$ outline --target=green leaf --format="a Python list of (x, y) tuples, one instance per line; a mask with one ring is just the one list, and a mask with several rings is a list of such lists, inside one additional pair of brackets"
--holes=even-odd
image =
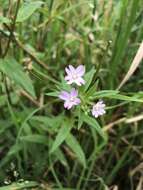
[(39, 185), (37, 182), (31, 181), (27, 181), (19, 183), (18, 182), (16, 183), (12, 183), (11, 185), (3, 186), (5, 187), (0, 187), (0, 190), (21, 190), (22, 189), (35, 187)]
[(143, 99), (138, 98), (135, 96), (130, 97), (125, 95), (118, 94), (116, 95), (111, 95), (109, 98), (117, 99), (126, 101), (139, 102), (143, 102)]
[(82, 127), (83, 123), (83, 118), (81, 117), (82, 113), (81, 109), (80, 108), (79, 106), (77, 114), (78, 118), (78, 128), (77, 126), (78, 130)]
[(21, 144), (15, 144), (10, 148), (9, 152), (8, 152), (6, 157), (8, 158), (9, 157), (16, 154), (20, 151), (21, 151), (23, 147), (22, 146)]
[(84, 122), (91, 126), (95, 128), (98, 134), (106, 141), (107, 139), (105, 134), (102, 130), (102, 129), (96, 120), (96, 119), (89, 116), (85, 114), (83, 114), (82, 117)]
[(84, 91), (86, 91), (89, 87), (91, 83), (93, 78), (96, 71), (97, 70), (93, 69), (92, 70), (86, 73), (85, 76), (85, 82), (86, 82), (84, 87)]
[(4, 24), (2, 23), (9, 24), (11, 22), (10, 19), (6, 18), (7, 17), (0, 16), (0, 24)]
[(24, 73), (23, 68), (21, 65), (16, 62), (16, 60), (7, 58), (8, 59), (0, 59), (0, 71), (1, 71), (5, 74), (12, 80), (22, 88), (24, 89), (30, 94), (34, 97), (36, 97), (33, 85), (31, 80), (28, 75)]
[(55, 129), (56, 128), (60, 126), (63, 120), (63, 114), (60, 114), (62, 115), (51, 117), (53, 116), (49, 117), (45, 116), (38, 115), (40, 116), (34, 116), (30, 119), (33, 121), (40, 122), (38, 123), (43, 123), (47, 128), (50, 127), (50, 129), (53, 128), (53, 125)]
[(119, 91), (115, 90), (102, 90), (97, 92), (96, 92), (92, 95), (94, 98), (98, 98), (109, 97), (113, 95), (115, 95), (119, 93)]
[(94, 86), (93, 84), (88, 90), (85, 95), (86, 98), (87, 96), (87, 98), (95, 94), (95, 93), (97, 89), (98, 80), (95, 84), (94, 82)]
[(59, 93), (60, 92), (48, 92), (50, 93), (46, 93), (45, 95), (54, 97), (58, 97)]
[(99, 98), (97, 99), (102, 98), (106, 98), (115, 99), (127, 101), (128, 101), (143, 102), (143, 99), (139, 98), (136, 96), (132, 96), (132, 97), (120, 94), (119, 95), (119, 91), (115, 90), (101, 90), (103, 91), (95, 92), (92, 96), (94, 97), (90, 99), (92, 99)]
[(0, 164), (0, 168), (4, 166), (4, 165), (10, 161), (11, 157), (15, 155), (23, 149), (22, 145), (19, 143), (20, 144), (16, 144), (10, 147), (10, 149), (6, 155), (1, 161)]
[(62, 151), (62, 150), (58, 148), (58, 150), (57, 148), (55, 152), (54, 153), (55, 157), (65, 166), (68, 167), (68, 162), (66, 158), (66, 156)]
[[(12, 125), (11, 121), (7, 120), (0, 120), (0, 134), (4, 133), (5, 131), (5, 130), (9, 129)], [(4, 127), (3, 128), (3, 126), (4, 126)]]
[(67, 144), (76, 155), (78, 159), (82, 164), (85, 168), (86, 166), (86, 160), (85, 155), (79, 143), (76, 139), (72, 134), (69, 134), (66, 139), (66, 142)]
[(71, 86), (68, 84), (67, 83), (65, 80), (64, 75), (63, 77), (62, 73), (60, 73), (61, 83), (60, 87), (59, 85), (60, 89), (64, 90), (69, 91), (71, 90)]
[(61, 127), (57, 136), (56, 135), (56, 140), (54, 142), (50, 151), (50, 153), (53, 153), (63, 142), (67, 137), (69, 134), (72, 128), (72, 126), (71, 121), (67, 120), (66, 119), (63, 123), (62, 127)]
[(25, 141), (35, 143), (41, 144), (48, 145), (48, 137), (42, 135), (32, 134), (34, 135), (29, 135), (20, 137), (21, 142), (22, 141)]
[(17, 22), (22, 22), (26, 20), (39, 8), (40, 8), (43, 3), (42, 1), (32, 1), (34, 2), (29, 2), (25, 3), (27, 2), (23, 3), (23, 4), (19, 10), (17, 17), (16, 23)]

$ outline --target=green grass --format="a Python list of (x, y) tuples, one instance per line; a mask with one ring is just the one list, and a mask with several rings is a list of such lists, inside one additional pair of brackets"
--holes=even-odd
[[(62, 190), (142, 190), (143, 186), (141, 173), (142, 169), (141, 165), (143, 157), (142, 153), (143, 149), (142, 112), (143, 94), (142, 65), (141, 63), (135, 72), (118, 92), (117, 88), (128, 71), (135, 55), (143, 38), (143, 25), (142, 21), (143, 17), (142, 0), (35, 0), (17, 1), (0, 0), (0, 114), (0, 190), (37, 189)], [(63, 104), (58, 97), (61, 90), (65, 90), (70, 91), (71, 87), (67, 85), (64, 79), (65, 73), (64, 68), (70, 64), (74, 66), (84, 64), (86, 68), (86, 72), (84, 77), (86, 84), (78, 88), (81, 101), (80, 105), (68, 111), (64, 109)], [(91, 107), (93, 103), (98, 101), (100, 98), (106, 103), (106, 114), (96, 120), (91, 114)]]

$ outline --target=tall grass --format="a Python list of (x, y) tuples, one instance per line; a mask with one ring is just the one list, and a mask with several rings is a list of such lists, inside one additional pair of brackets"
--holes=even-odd
[[(143, 96), (142, 87), (143, 82), (142, 77), (142, 60), (129, 76), (119, 92), (117, 89), (119, 85), (133, 65), (133, 60), (143, 39), (143, 25), (142, 21), (143, 15), (142, 0), (80, 0), (76, 1), (70, 0), (18, 0), (12, 1), (4, 0), (0, 0), (0, 114), (0, 190), (24, 189), (79, 190), (143, 190), (143, 184), (142, 177), (143, 141), (142, 120), (143, 116), (142, 109)], [(85, 85), (79, 88), (80, 96), (82, 104), (73, 109), (69, 110), (65, 110), (62, 103), (58, 97), (60, 90), (70, 90), (70, 86), (65, 83), (64, 78), (65, 73), (64, 69), (69, 65), (77, 66), (82, 64), (85, 65), (86, 71), (84, 78), (86, 82)], [(93, 101), (96, 102), (101, 99), (106, 103), (106, 114), (98, 119), (91, 116), (91, 105)]]

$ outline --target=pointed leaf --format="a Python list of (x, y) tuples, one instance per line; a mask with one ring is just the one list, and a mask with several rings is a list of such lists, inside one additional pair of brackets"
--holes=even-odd
[(0, 24), (4, 24), (2, 23), (9, 24), (11, 22), (10, 19), (6, 18), (7, 17), (0, 16)]
[(102, 131), (102, 129), (96, 120), (96, 119), (89, 116), (85, 114), (83, 114), (82, 117), (83, 117), (83, 121), (89, 125), (95, 128), (98, 134), (106, 141), (107, 140), (106, 137), (105, 133)]
[(41, 144), (48, 145), (48, 137), (42, 135), (32, 134), (34, 135), (29, 135), (20, 137), (21, 142), (22, 141), (25, 141), (35, 143)]
[(65, 120), (67, 121), (64, 121), (62, 126), (60, 130), (59, 131), (58, 135), (56, 136), (56, 140), (55, 140), (50, 152), (51, 153), (53, 153), (63, 142), (67, 137), (69, 135), (70, 131), (72, 128), (72, 126), (71, 121)]
[(23, 4), (19, 10), (17, 17), (16, 23), (17, 22), (22, 22), (26, 20), (39, 8), (40, 8), (43, 3), (42, 1), (35, 1), (31, 2), (27, 2), (23, 3)]
[(76, 139), (72, 134), (69, 134), (67, 138), (66, 137), (66, 142), (67, 144), (76, 155), (78, 159), (82, 164), (85, 168), (86, 166), (86, 160), (85, 155), (79, 143)]
[(23, 68), (21, 65), (16, 62), (16, 60), (8, 58), (6, 59), (0, 59), (0, 71), (2, 71), (4, 73), (12, 80), (22, 88), (24, 89), (30, 94), (34, 97), (36, 97), (33, 85), (31, 80), (28, 75), (24, 73)]
[(90, 71), (86, 73), (84, 79), (85, 77), (85, 82), (86, 82), (84, 87), (84, 91), (86, 91), (89, 87), (91, 83), (93, 78), (96, 71), (97, 70), (94, 69), (90, 70)]

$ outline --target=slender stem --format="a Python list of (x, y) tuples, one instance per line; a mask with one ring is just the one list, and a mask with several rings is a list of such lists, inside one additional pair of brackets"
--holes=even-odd
[[(12, 39), (16, 44), (18, 47), (22, 49), (25, 53), (29, 55), (29, 57), (30, 57), (37, 63), (47, 70), (48, 70), (48, 66), (43, 62), (36, 57), (33, 53), (28, 50), (18, 38), (17, 39), (13, 33), (12, 34)], [(5, 25), (8, 30), (9, 32), (10, 30), (9, 26), (5, 24)], [(7, 36), (4, 32), (0, 30), (0, 31), (3, 35)]]
[[(93, 0), (94, 5), (93, 9), (92, 14), (94, 17), (96, 10), (96, 0)], [(91, 27), (93, 27), (94, 23), (95, 22), (93, 18), (92, 17), (91, 23)]]
[(20, 4), (20, 0), (18, 0), (17, 3), (15, 15), (14, 14), (13, 22), (11, 27), (10, 34), (6, 48), (4, 53), (2, 57), (4, 58), (7, 54), (9, 49), (10, 43), (12, 40), (13, 33), (15, 28), (16, 20), (19, 8)]
[(54, 0), (51, 0), (49, 9), (51, 13), (51, 11), (53, 6)]
[(0, 57), (1, 57), (3, 53), (2, 50), (2, 44), (1, 35), (0, 38)]
[(8, 100), (10, 105), (12, 105), (12, 102), (9, 89), (8, 86), (6, 76), (5, 75), (3, 76), (4, 78), (5, 91), (7, 95)]
[(62, 184), (58, 178), (57, 174), (56, 173), (54, 167), (54, 163), (53, 165), (52, 161), (50, 156), (49, 159), (51, 167), (50, 168), (53, 176), (56, 182), (59, 187), (59, 189), (61, 189), (62, 190), (63, 188)]

